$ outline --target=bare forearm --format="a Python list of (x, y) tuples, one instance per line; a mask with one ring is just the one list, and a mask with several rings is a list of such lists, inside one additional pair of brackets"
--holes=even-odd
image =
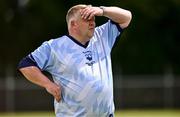
[(27, 79), (33, 83), (38, 85), (44, 88), (46, 88), (46, 86), (50, 83), (52, 82), (43, 74), (42, 73), (38, 68), (34, 66), (30, 66), (30, 67), (21, 68), (20, 70), (22, 73)]
[(127, 10), (117, 7), (95, 7), (87, 6), (85, 9), (81, 10), (81, 17), (84, 19), (90, 19), (95, 16), (103, 16), (107, 17), (113, 21), (117, 23), (122, 27), (120, 28), (126, 28), (129, 24), (131, 20), (132, 16), (131, 12)]
[(30, 66), (30, 67), (21, 68), (20, 70), (22, 73), (27, 79), (33, 83), (45, 88), (47, 91), (49, 93), (54, 96), (55, 99), (59, 102), (61, 98), (61, 87), (53, 82), (52, 82), (39, 70), (40, 69), (34, 66)]
[(117, 23), (123, 28), (127, 27), (129, 24), (132, 18), (132, 15), (130, 11), (117, 7), (102, 7), (104, 11), (103, 15), (106, 17), (107, 17)]

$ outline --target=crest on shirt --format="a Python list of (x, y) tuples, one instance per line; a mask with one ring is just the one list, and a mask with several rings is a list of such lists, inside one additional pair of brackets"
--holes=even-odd
[(92, 60), (92, 51), (86, 51), (84, 52), (83, 52), (85, 56), (88, 61), (88, 62), (85, 63), (90, 66), (91, 66), (96, 62)]

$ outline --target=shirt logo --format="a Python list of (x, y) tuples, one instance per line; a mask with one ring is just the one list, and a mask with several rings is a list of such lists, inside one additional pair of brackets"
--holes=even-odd
[(83, 52), (83, 53), (88, 61), (89, 62), (86, 62), (87, 65), (92, 66), (95, 62), (96, 61), (92, 61), (92, 51), (85, 51), (87, 52)]

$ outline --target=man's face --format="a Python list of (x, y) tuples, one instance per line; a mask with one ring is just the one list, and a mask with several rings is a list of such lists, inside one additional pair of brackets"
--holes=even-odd
[(78, 21), (78, 26), (80, 35), (86, 38), (90, 38), (88, 39), (92, 38), (92, 37), (94, 33), (95, 25), (96, 25), (95, 22), (95, 17), (94, 17), (90, 19), (84, 19), (80, 18)]

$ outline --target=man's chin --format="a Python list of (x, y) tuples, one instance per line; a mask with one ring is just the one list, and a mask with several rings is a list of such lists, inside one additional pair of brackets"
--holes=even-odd
[(94, 32), (93, 30), (90, 34), (89, 32), (89, 36), (91, 39), (94, 35)]
[(90, 34), (89, 37), (90, 38), (92, 38), (94, 34)]

